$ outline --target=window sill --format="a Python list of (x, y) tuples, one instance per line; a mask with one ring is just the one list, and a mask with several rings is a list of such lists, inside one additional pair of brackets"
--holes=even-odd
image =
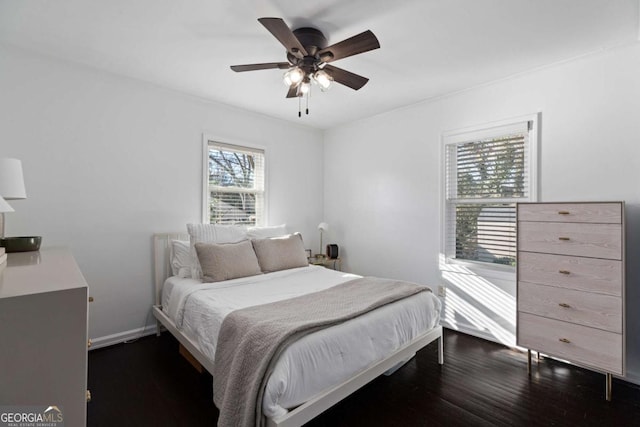
[(485, 263), (480, 263), (469, 261), (462, 261), (451, 259), (447, 259), (440, 263), (440, 271), (455, 274), (466, 274), (503, 280), (512, 281), (516, 281), (516, 268), (514, 267), (499, 265), (492, 265)]

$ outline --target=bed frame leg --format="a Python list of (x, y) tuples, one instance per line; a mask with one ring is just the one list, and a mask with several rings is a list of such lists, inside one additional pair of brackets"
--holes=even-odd
[(438, 339), (438, 363), (443, 366), (444, 360), (443, 343), (444, 339), (442, 333)]
[(156, 336), (159, 337), (161, 336), (161, 323), (158, 321), (156, 321)]

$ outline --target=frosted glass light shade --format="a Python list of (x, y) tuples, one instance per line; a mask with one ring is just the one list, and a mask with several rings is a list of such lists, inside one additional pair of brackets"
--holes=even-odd
[(14, 209), (6, 202), (4, 198), (0, 196), (0, 213), (10, 212), (14, 212)]
[(285, 85), (289, 86), (297, 84), (303, 80), (304, 76), (304, 72), (298, 67), (294, 67), (285, 72), (283, 78)]
[(320, 70), (315, 73), (314, 78), (315, 80), (320, 86), (323, 90), (328, 90), (331, 85), (333, 81), (333, 79), (327, 72), (323, 70)]
[(26, 199), (26, 193), (23, 176), (22, 165), (21, 161), (17, 159), (7, 158), (0, 158), (0, 196), (6, 200)]

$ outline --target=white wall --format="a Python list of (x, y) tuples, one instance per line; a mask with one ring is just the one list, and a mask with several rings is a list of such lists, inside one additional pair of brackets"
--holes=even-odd
[(90, 306), (90, 337), (103, 337), (154, 324), (149, 311), (153, 300), (151, 237), (154, 232), (186, 230), (185, 223), (201, 221), (202, 169), (202, 134), (206, 133), (236, 142), (246, 142), (266, 147), (268, 166), (268, 215), (270, 224), (287, 223), (291, 229), (302, 232), (308, 247), (316, 247), (318, 238), (316, 226), (322, 219), (322, 132), (217, 104), (208, 103), (148, 84), (18, 50), (0, 46), (0, 156), (22, 159), (28, 199), (11, 202), (16, 212), (6, 215), (6, 235), (42, 235), (44, 246), (63, 245), (71, 248), (96, 300)]
[[(325, 132), (325, 219), (332, 227), (331, 239), (340, 243), (346, 266), (351, 272), (394, 277), (434, 285), (445, 283), (439, 271), (440, 226), (440, 135), (445, 131), (541, 111), (540, 178), (540, 201), (623, 200), (627, 202), (627, 345), (628, 379), (640, 382), (640, 312), (636, 307), (640, 301), (640, 263), (635, 262), (640, 255), (640, 63), (640, 45), (636, 44), (573, 61), (436, 100), (428, 101)], [(448, 326), (510, 344), (515, 343), (515, 277), (486, 278), (463, 272), (450, 276), (445, 315)]]

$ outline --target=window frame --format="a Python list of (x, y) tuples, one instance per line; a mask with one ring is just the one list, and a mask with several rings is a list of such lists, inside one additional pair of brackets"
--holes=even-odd
[(268, 224), (268, 168), (269, 162), (266, 147), (257, 144), (234, 140), (229, 138), (216, 136), (209, 134), (202, 134), (202, 168), (201, 172), (202, 180), (202, 197), (201, 204), (202, 223), (210, 224), (209, 199), (210, 194), (209, 189), (209, 147), (210, 143), (218, 144), (224, 146), (228, 146), (231, 150), (236, 146), (239, 150), (256, 151), (262, 151), (263, 157), (263, 170), (264, 174), (263, 179), (263, 190), (262, 194), (263, 204), (263, 213), (261, 222), (256, 221), (256, 226), (263, 226)]
[[(539, 165), (538, 152), (540, 129), (540, 112), (497, 121), (442, 132), (441, 137), (440, 167), (441, 171), (441, 249), (440, 270), (449, 269), (457, 270), (457, 267), (469, 268), (481, 273), (485, 273), (499, 277), (515, 275), (516, 267), (473, 260), (455, 259), (455, 247), (452, 249), (448, 241), (447, 229), (455, 230), (455, 224), (449, 228), (450, 221), (455, 221), (455, 216), (451, 217), (448, 213), (449, 204), (447, 182), (447, 152), (448, 146), (479, 140), (496, 135), (497, 128), (504, 128), (526, 122), (531, 122), (528, 138), (528, 143), (525, 149), (525, 173), (528, 173), (528, 197), (517, 198), (513, 203), (524, 202), (538, 202), (538, 191)], [(486, 198), (487, 202), (491, 202), (491, 198)]]

